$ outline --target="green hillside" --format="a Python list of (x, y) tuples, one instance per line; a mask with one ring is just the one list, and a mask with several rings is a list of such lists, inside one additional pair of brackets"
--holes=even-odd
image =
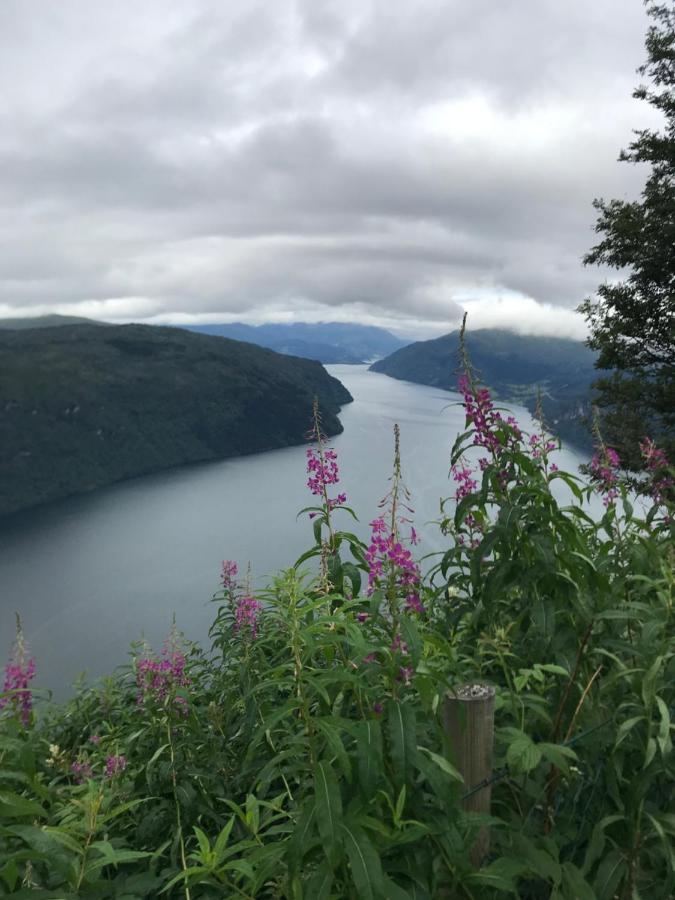
[(194, 334), (181, 329), (136, 325), (116, 326), (78, 325), (0, 332), (0, 515), (109, 484), (116, 481), (181, 464), (236, 456), (301, 443), (310, 425), (312, 398), (318, 396), (323, 415), (324, 431), (331, 436), (343, 430), (337, 415), (341, 404), (351, 401), (350, 393), (317, 362), (282, 356), (271, 351), (227, 339)]
[[(466, 340), (472, 362), (484, 383), (490, 387), (498, 400), (525, 405), (532, 413), (536, 406), (537, 390), (541, 390), (546, 423), (561, 437), (584, 449), (590, 447), (590, 436), (583, 420), (589, 413), (591, 383), (597, 375), (594, 366), (595, 354), (580, 342), (567, 339), (518, 335), (504, 330), (486, 329), (466, 333)], [(453, 332), (436, 339), (414, 343), (373, 364), (370, 369), (400, 379), (456, 391), (459, 368), (459, 332)]]

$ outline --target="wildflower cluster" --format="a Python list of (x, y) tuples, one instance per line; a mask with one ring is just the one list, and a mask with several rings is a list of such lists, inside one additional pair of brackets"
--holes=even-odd
[[(508, 447), (514, 449), (522, 438), (522, 433), (515, 418), (510, 415), (504, 419), (499, 411), (495, 410), (489, 390), (485, 388), (476, 388), (467, 374), (463, 374), (458, 380), (458, 388), (463, 397), (463, 405), (465, 410), (467, 423), (472, 425), (474, 430), (473, 444), (487, 449), (496, 462)], [(478, 489), (478, 483), (475, 477), (475, 470), (469, 466), (464, 458), (461, 458), (451, 466), (452, 479), (458, 484), (454, 497), (457, 503)], [(509, 475), (507, 469), (501, 469), (497, 474), (498, 483), (503, 490), (507, 487)], [(488, 457), (482, 457), (477, 460), (480, 471), (485, 471), (491, 462)], [(537, 444), (532, 455), (536, 458), (541, 455), (541, 448)]]
[(112, 755), (107, 758), (105, 768), (105, 776), (111, 778), (125, 770), (127, 763), (126, 757), (122, 755)]
[(235, 600), (235, 619), (233, 630), (237, 633), (249, 633), (254, 640), (257, 635), (257, 627), (258, 613), (262, 607), (261, 603), (248, 593), (246, 593)]
[(0, 697), (0, 710), (10, 705), (15, 713), (19, 714), (24, 727), (29, 726), (32, 707), (32, 692), (28, 686), (35, 675), (35, 663), (33, 658), (27, 658), (27, 649), (24, 641), (20, 623), (17, 623), (17, 635), (10, 659), (5, 668), (3, 688), (4, 697)]
[[(557, 443), (545, 434), (532, 434), (529, 439), (529, 448), (533, 459), (545, 459), (549, 453), (557, 449)], [(553, 464), (552, 468), (555, 472), (558, 467)]]
[(81, 784), (93, 777), (93, 770), (91, 764), (87, 762), (75, 761), (71, 765), (70, 769), (75, 778), (76, 782)]
[(588, 470), (599, 491), (603, 493), (603, 504), (607, 507), (613, 504), (619, 495), (618, 482), (618, 471), (620, 467), (620, 459), (618, 454), (612, 447), (602, 447), (592, 458), (588, 466)]
[[(389, 529), (383, 518), (380, 517), (371, 522), (371, 539), (365, 553), (368, 569), (368, 586), (369, 594), (384, 583), (386, 587), (395, 590), (397, 594), (402, 593), (405, 598), (406, 608), (411, 611), (423, 614), (424, 608), (419, 598), (420, 580), (420, 573), (418, 565), (413, 559), (411, 551), (405, 548), (398, 538), (396, 530)], [(416, 534), (412, 528), (411, 540), (416, 541)]]
[(663, 449), (658, 447), (648, 436), (640, 444), (641, 454), (650, 475), (649, 493), (657, 504), (663, 503), (667, 490), (675, 484), (673, 478), (665, 472), (669, 465), (667, 458)]
[(148, 656), (139, 660), (137, 664), (137, 704), (142, 705), (149, 701), (159, 704), (164, 704), (168, 697), (173, 697), (173, 702), (183, 713), (187, 714), (186, 702), (184, 698), (175, 696), (176, 689), (189, 687), (190, 681), (185, 671), (186, 659), (183, 653), (177, 647), (166, 644), (163, 649), (161, 657), (157, 658)]
[[(341, 492), (334, 498), (328, 497), (329, 488), (339, 483), (340, 478), (336, 451), (332, 448), (325, 446), (326, 436), (322, 433), (318, 402), (315, 400), (313, 407), (313, 426), (308, 436), (308, 440), (315, 442), (317, 446), (308, 448), (306, 452), (308, 481), (307, 485), (312, 494), (322, 499), (327, 514), (337, 507), (346, 503), (347, 497), (345, 493)], [(310, 513), (310, 518), (314, 517), (317, 513)]]
[(341, 492), (334, 498), (328, 498), (328, 487), (339, 483), (339, 472), (336, 452), (331, 448), (311, 448), (307, 448), (307, 468), (308, 478), (307, 485), (312, 493), (316, 496), (323, 498), (331, 510), (345, 503), (347, 498), (345, 493)]
[(236, 588), (237, 582), (238, 567), (236, 562), (228, 560), (222, 560), (221, 581), (223, 588), (227, 591), (232, 591)]

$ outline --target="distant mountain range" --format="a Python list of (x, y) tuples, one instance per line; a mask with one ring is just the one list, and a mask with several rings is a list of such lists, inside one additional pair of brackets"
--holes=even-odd
[(330, 436), (343, 430), (337, 414), (341, 405), (352, 401), (349, 392), (317, 362), (289, 357), (244, 343), (162, 326), (64, 324), (47, 328), (0, 329), (0, 515), (96, 488), (119, 480), (186, 463), (230, 457), (301, 443), (310, 427), (313, 397), (319, 397), (324, 431)]
[(241, 323), (182, 326), (194, 332), (225, 337), (264, 346), (277, 352), (317, 360), (326, 364), (338, 363), (355, 364), (369, 362), (392, 353), (408, 343), (382, 328), (355, 324), (333, 323), (315, 323), (269, 324), (254, 326)]
[[(590, 413), (591, 383), (598, 376), (594, 366), (596, 355), (581, 342), (558, 338), (525, 336), (498, 329), (484, 329), (466, 333), (466, 342), (472, 364), (499, 401), (524, 405), (531, 412), (535, 412), (538, 389), (542, 394), (542, 403), (545, 420), (554, 433), (585, 450), (593, 444), (584, 418)], [(455, 331), (436, 339), (413, 343), (374, 363), (370, 368), (395, 378), (434, 386), (453, 391), (457, 389), (457, 378), (460, 371), (459, 352), (459, 332)]]
[(19, 330), (35, 328), (40, 328), (55, 327), (80, 324), (101, 325), (109, 324), (82, 317), (72, 316), (68, 316), (57, 314), (50, 314), (37, 317), (28, 317), (0, 319), (0, 329)]

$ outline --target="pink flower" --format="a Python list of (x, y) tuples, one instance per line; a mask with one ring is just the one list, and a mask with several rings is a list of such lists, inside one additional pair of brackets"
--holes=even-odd
[(403, 680), (406, 685), (409, 685), (413, 674), (414, 674), (414, 668), (407, 666), (403, 666), (399, 668), (398, 680)]
[(245, 595), (237, 599), (235, 607), (235, 622), (233, 627), (234, 633), (249, 632), (251, 636), (254, 640), (257, 635), (257, 619), (259, 611), (263, 605), (251, 595)]
[(603, 495), (603, 502), (606, 507), (613, 505), (619, 494), (617, 486), (618, 480), (617, 470), (620, 466), (620, 460), (617, 452), (609, 447), (595, 453), (589, 464), (588, 469), (597, 488)]
[(93, 773), (92, 767), (89, 763), (76, 761), (71, 764), (71, 771), (76, 779), (77, 783), (81, 784), (92, 777)]
[(99, 735), (95, 734), (92, 734), (89, 738), (90, 742), (96, 745), (100, 744), (101, 739)]
[(107, 758), (105, 768), (105, 773), (106, 777), (111, 778), (125, 770), (127, 763), (126, 757), (122, 755), (112, 755)]
[(177, 647), (165, 644), (160, 658), (152, 657), (146, 657), (139, 660), (137, 664), (137, 683), (138, 689), (137, 702), (140, 706), (149, 701), (163, 705), (168, 696), (174, 693), (176, 689), (189, 687), (190, 681), (185, 671), (186, 657)]
[(228, 560), (223, 560), (222, 565), (221, 578), (221, 582), (225, 590), (233, 590), (236, 586), (236, 577), (238, 573), (238, 567), (236, 562)]
[(35, 660), (27, 657), (27, 650), (20, 624), (18, 622), (16, 639), (9, 660), (5, 667), (5, 673), (3, 691), (7, 696), (0, 697), (0, 710), (11, 705), (20, 716), (22, 724), (26, 727), (30, 724), (30, 720), (32, 708), (32, 692), (29, 687), (29, 683), (35, 677)]
[(346, 503), (347, 498), (346, 494), (342, 492), (332, 499), (327, 496), (328, 487), (339, 483), (339, 472), (336, 452), (331, 448), (323, 449), (320, 445), (319, 449), (308, 448), (306, 452), (307, 458), (307, 472), (309, 476), (307, 484), (312, 494), (327, 502), (329, 510)]

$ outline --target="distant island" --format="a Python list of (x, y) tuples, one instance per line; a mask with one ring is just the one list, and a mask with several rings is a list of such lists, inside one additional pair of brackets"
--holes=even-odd
[(362, 364), (386, 356), (410, 343), (397, 337), (385, 329), (374, 326), (335, 322), (317, 323), (267, 324), (256, 326), (236, 322), (225, 324), (183, 326), (195, 332), (226, 337), (263, 346), (281, 353), (317, 360), (325, 364)]
[[(482, 380), (502, 402), (524, 405), (532, 414), (536, 411), (537, 391), (541, 391), (543, 413), (547, 425), (556, 435), (587, 451), (592, 443), (586, 420), (590, 413), (591, 397), (591, 384), (597, 376), (595, 365), (596, 354), (581, 342), (570, 339), (519, 335), (502, 329), (482, 329), (468, 332), (466, 338), (470, 358)], [(459, 366), (459, 332), (455, 331), (436, 339), (413, 343), (374, 363), (370, 368), (395, 378), (456, 391)]]
[(343, 431), (337, 414), (341, 406), (353, 400), (348, 391), (317, 362), (286, 356), (249, 344), (162, 326), (57, 323), (51, 327), (4, 327), (0, 321), (0, 516), (132, 477), (187, 463), (232, 457), (301, 443), (310, 427), (312, 400), (318, 396), (325, 433), (330, 436)]

